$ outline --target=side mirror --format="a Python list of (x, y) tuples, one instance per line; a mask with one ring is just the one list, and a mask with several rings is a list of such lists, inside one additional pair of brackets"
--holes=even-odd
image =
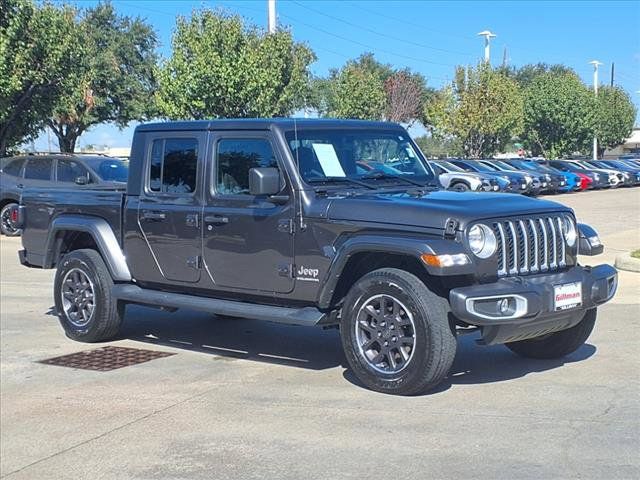
[(598, 234), (593, 228), (585, 224), (579, 223), (577, 224), (578, 230), (578, 253), (581, 255), (590, 256), (599, 255), (604, 251), (604, 247), (599, 238)]
[(75, 179), (75, 184), (80, 185), (84, 185), (88, 184), (88, 178), (85, 176), (80, 176)]
[(280, 173), (278, 168), (252, 168), (249, 172), (249, 186), (250, 194), (255, 196), (276, 195), (280, 190)]

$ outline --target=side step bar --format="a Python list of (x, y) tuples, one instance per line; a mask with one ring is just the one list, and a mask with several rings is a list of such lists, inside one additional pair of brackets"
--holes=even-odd
[(185, 308), (235, 317), (264, 320), (279, 323), (295, 325), (312, 326), (320, 324), (326, 319), (327, 315), (313, 307), (294, 308), (253, 304), (241, 302), (157, 291), (155, 290), (143, 289), (135, 285), (125, 284), (115, 284), (112, 289), (113, 296), (120, 300), (144, 305), (179, 308)]

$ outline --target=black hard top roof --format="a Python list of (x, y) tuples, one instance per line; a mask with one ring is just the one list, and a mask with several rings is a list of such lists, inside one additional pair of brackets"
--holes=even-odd
[(399, 124), (390, 122), (358, 120), (330, 119), (284, 118), (249, 118), (245, 119), (226, 119), (158, 122), (139, 125), (135, 130), (139, 131), (216, 130), (243, 130), (247, 129), (264, 130), (274, 127), (284, 130), (292, 130), (296, 124), (298, 128), (352, 128), (356, 129), (373, 128), (386, 128), (398, 129), (402, 128)]

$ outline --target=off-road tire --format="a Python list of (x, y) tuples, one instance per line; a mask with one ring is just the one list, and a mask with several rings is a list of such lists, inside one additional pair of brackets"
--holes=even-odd
[[(121, 326), (124, 316), (125, 305), (112, 297), (113, 280), (108, 269), (99, 253), (90, 249), (79, 249), (71, 252), (64, 256), (58, 265), (54, 282), (54, 298), (59, 320), (67, 336), (73, 340), (91, 343), (110, 340), (117, 335)], [(93, 283), (93, 310), (86, 325), (79, 326), (74, 324), (69, 316), (65, 312), (63, 301), (63, 281), (66, 275), (73, 270), (80, 270)]]
[[(385, 268), (370, 272), (358, 280), (348, 292), (342, 309), (340, 326), (342, 345), (349, 365), (356, 377), (369, 389), (380, 392), (399, 395), (415, 395), (433, 388), (442, 382), (452, 365), (456, 351), (456, 339), (448, 320), (449, 307), (448, 302), (431, 291), (421, 280), (411, 273), (396, 268)], [(374, 369), (363, 356), (359, 348), (356, 327), (358, 314), (369, 299), (377, 295), (391, 296), (399, 300), (412, 315), (415, 328), (415, 337), (412, 355), (403, 370), (396, 373), (382, 373)]]
[(593, 330), (597, 314), (597, 310), (594, 308), (586, 312), (582, 320), (576, 325), (568, 329), (546, 335), (542, 337), (508, 343), (504, 344), (513, 352), (523, 357), (537, 359), (554, 359), (561, 358), (575, 351), (584, 344)]
[(11, 207), (15, 206), (17, 204), (14, 202), (8, 203), (0, 209), (0, 232), (1, 234), (9, 237), (18, 236), (21, 234), (21, 229), (16, 229), (7, 224), (8, 214), (9, 216)]

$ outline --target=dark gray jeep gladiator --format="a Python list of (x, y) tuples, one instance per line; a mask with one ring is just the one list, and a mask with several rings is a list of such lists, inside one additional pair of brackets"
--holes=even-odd
[(128, 303), (171, 309), (188, 308), (222, 315), (301, 325), (338, 326), (349, 366), (364, 385), (379, 392), (412, 395), (433, 388), (445, 378), (456, 354), (456, 335), (479, 330), (484, 345), (503, 344), (521, 356), (556, 359), (581, 347), (594, 327), (597, 306), (611, 299), (617, 287), (617, 271), (609, 265), (579, 266), (578, 255), (596, 255), (603, 250), (595, 230), (577, 223), (573, 211), (557, 203), (498, 193), (464, 193), (439, 190), (429, 164), (403, 128), (397, 124), (357, 121), (273, 119), (174, 122), (140, 125), (134, 133), (127, 191), (24, 190), (14, 221), (24, 230), (20, 260), (25, 266), (57, 269), (54, 285), (55, 306), (66, 334), (74, 340), (97, 343), (117, 335)]

